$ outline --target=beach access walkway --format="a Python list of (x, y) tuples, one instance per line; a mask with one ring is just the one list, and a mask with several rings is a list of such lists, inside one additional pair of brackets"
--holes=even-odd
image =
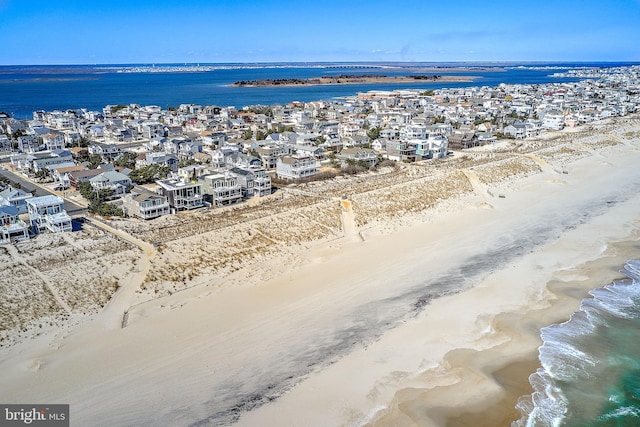
[(101, 320), (110, 327), (115, 328), (121, 328), (126, 326), (128, 317), (128, 311), (131, 306), (140, 302), (136, 300), (136, 292), (140, 287), (146, 278), (151, 266), (151, 263), (156, 254), (156, 250), (153, 245), (137, 238), (121, 230), (114, 228), (94, 217), (87, 217), (85, 222), (95, 227), (103, 230), (121, 239), (138, 247), (141, 251), (141, 255), (136, 263), (136, 267), (124, 278), (119, 282), (119, 288), (107, 304), (102, 312), (98, 315)]

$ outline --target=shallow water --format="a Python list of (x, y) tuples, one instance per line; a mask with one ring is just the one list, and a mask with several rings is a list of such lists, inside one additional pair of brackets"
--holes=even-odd
[(583, 300), (579, 310), (565, 323), (550, 326), (542, 330), (543, 344), (538, 352), (542, 367), (529, 378), (535, 392), (529, 397), (521, 399), (518, 405), (524, 416), (513, 426), (635, 426), (640, 425), (640, 260), (630, 260), (621, 272), (628, 277), (589, 292), (592, 297)]

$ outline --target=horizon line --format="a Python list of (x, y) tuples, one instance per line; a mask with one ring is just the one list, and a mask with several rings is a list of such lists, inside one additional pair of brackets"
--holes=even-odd
[(613, 63), (640, 64), (640, 60), (460, 60), (438, 61), (418, 61), (396, 60), (369, 60), (337, 61), (323, 60), (321, 61), (268, 61), (226, 62), (205, 62), (201, 61), (189, 62), (135, 62), (81, 63), (35, 63), (13, 64), (0, 64), (1, 67), (38, 66), (129, 66), (133, 65), (158, 66), (174, 65), (195, 66), (220, 65), (266, 65), (289, 64), (303, 65), (306, 64), (338, 64), (347, 65), (351, 64), (355, 65), (362, 64), (483, 64), (487, 65), (508, 64), (575, 64), (598, 63), (608, 64)]

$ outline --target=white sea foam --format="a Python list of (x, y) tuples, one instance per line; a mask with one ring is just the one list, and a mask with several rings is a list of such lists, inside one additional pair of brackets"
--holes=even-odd
[[(573, 314), (568, 322), (543, 328), (541, 332), (543, 344), (539, 349), (539, 357), (542, 367), (528, 378), (534, 391), (531, 396), (521, 398), (516, 407), (523, 415), (521, 419), (512, 423), (512, 427), (547, 426), (564, 424), (570, 402), (562, 388), (573, 383), (573, 394), (580, 390), (580, 383), (595, 379), (602, 368), (599, 364), (603, 357), (607, 357), (607, 341), (601, 344), (604, 349), (593, 345), (593, 338), (601, 330), (609, 329), (609, 322), (619, 319), (635, 319), (638, 315), (637, 303), (640, 298), (640, 261), (630, 260), (621, 272), (632, 280), (619, 280), (601, 288), (595, 289), (589, 292), (592, 297), (582, 301), (579, 311)], [(622, 407), (600, 417), (615, 418), (621, 416), (640, 416), (638, 408)], [(620, 361), (625, 358), (621, 354)]]

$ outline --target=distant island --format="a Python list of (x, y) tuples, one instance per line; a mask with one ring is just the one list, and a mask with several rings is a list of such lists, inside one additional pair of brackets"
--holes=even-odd
[(230, 86), (239, 87), (261, 87), (284, 86), (315, 85), (359, 84), (388, 83), (407, 83), (428, 81), (449, 82), (469, 82), (479, 77), (476, 76), (456, 76), (424, 75), (390, 76), (375, 74), (369, 74), (365, 75), (345, 75), (318, 77), (305, 79), (295, 78), (271, 79), (263, 79), (244, 81), (236, 81)]

